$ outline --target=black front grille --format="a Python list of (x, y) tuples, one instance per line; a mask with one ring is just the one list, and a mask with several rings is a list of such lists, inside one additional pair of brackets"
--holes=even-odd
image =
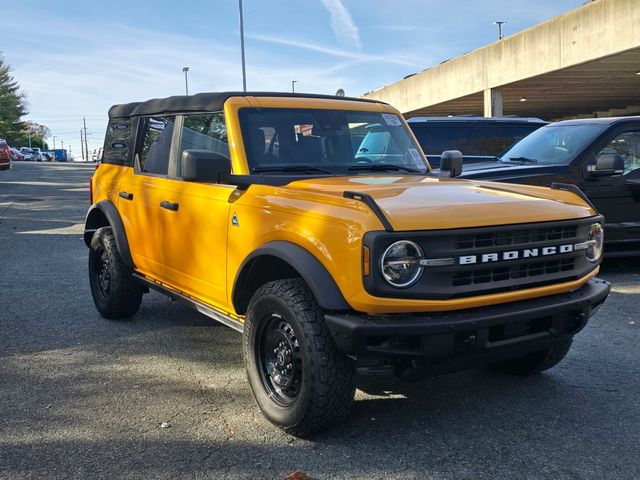
[(575, 258), (568, 258), (559, 260), (540, 261), (523, 264), (500, 267), (469, 270), (462, 271), (454, 275), (452, 279), (452, 286), (456, 287), (475, 284), (480, 284), (494, 282), (498, 282), (554, 274), (561, 272), (572, 272), (575, 266)]
[[(604, 221), (601, 216), (575, 220), (531, 224), (414, 232), (370, 232), (365, 235), (364, 242), (372, 252), (371, 275), (362, 278), (365, 289), (373, 295), (381, 297), (425, 299), (451, 299), (524, 289), (572, 281), (583, 277), (597, 267), (587, 260), (584, 250), (575, 250), (573, 245), (586, 241), (591, 223)], [(419, 280), (408, 288), (398, 289), (387, 284), (380, 271), (380, 255), (394, 242), (401, 239), (408, 239), (417, 243), (427, 259), (450, 259), (450, 263), (444, 263), (425, 267)], [(544, 254), (544, 248), (554, 247), (558, 250)]]
[(535, 242), (551, 242), (572, 239), (576, 239), (578, 230), (576, 225), (568, 225), (559, 227), (533, 228), (520, 229), (497, 232), (478, 233), (458, 236), (454, 241), (454, 248), (457, 250), (523, 245), (527, 245)]

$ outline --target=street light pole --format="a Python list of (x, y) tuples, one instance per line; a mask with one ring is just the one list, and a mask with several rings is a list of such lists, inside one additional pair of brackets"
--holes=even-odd
[(505, 21), (497, 21), (493, 23), (496, 25), (498, 25), (499, 38), (500, 40), (503, 39), (504, 36), (502, 30), (502, 26), (508, 22)]
[(299, 83), (298, 82), (297, 80), (292, 80), (291, 83), (292, 89), (292, 93), (295, 93), (295, 83)]
[(186, 66), (182, 68), (183, 73), (184, 71), (185, 81), (185, 91), (187, 96), (189, 95), (188, 90), (188, 74), (189, 68), (190, 67)]
[(239, 0), (239, 7), (240, 29), (241, 53), (242, 70), (243, 84), (243, 91), (245, 92), (247, 91), (246, 82), (246, 74), (245, 57), (244, 34), (243, 9), (242, 0)]

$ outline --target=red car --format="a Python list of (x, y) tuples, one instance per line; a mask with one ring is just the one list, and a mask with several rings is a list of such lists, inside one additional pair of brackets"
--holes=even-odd
[(11, 166), (11, 152), (9, 147), (5, 140), (0, 140), (0, 170), (8, 170)]

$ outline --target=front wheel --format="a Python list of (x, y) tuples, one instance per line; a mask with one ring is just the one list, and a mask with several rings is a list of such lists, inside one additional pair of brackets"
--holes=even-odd
[(248, 307), (243, 336), (243, 351), (248, 379), (256, 401), (267, 419), (290, 434), (304, 436), (320, 431), (338, 422), (347, 415), (353, 402), (355, 387), (355, 369), (352, 361), (338, 350), (324, 321), (323, 312), (312, 293), (302, 279), (288, 279), (267, 283), (254, 294)]
[(525, 376), (535, 374), (550, 369), (562, 361), (571, 348), (572, 342), (571, 338), (553, 345), (545, 349), (525, 355), (525, 356), (500, 362), (491, 366), (496, 370), (515, 375)]

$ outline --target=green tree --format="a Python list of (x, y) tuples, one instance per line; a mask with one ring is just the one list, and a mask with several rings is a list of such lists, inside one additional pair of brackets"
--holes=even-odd
[(4, 56), (0, 54), (0, 138), (4, 138), (11, 144), (25, 133), (25, 126), (21, 121), (21, 117), (28, 113), (26, 97), (25, 93), (21, 91), (19, 84), (12, 75), (10, 66), (6, 62)]

